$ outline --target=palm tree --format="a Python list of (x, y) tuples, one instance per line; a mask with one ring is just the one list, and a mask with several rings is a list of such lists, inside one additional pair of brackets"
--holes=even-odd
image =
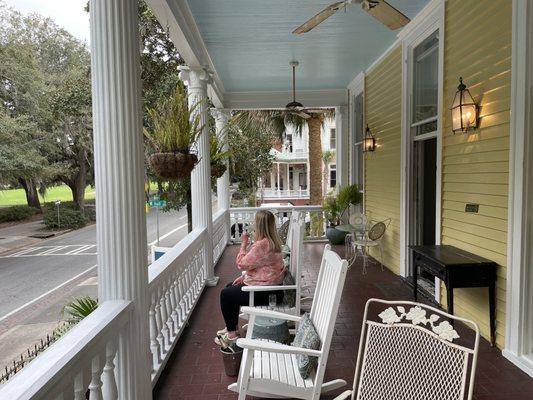
[(323, 193), (326, 194), (327, 192), (327, 177), (328, 167), (331, 162), (335, 156), (335, 151), (333, 150), (327, 150), (322, 153), (322, 161), (324, 165), (323, 168), (323, 188), (324, 186)]
[(309, 158), (310, 204), (315, 205), (321, 204), (323, 199), (322, 182), (322, 156), (321, 133), (322, 127), (326, 119), (334, 116), (334, 109), (328, 109), (323, 113), (309, 113), (310, 118), (304, 118), (292, 112), (284, 110), (262, 110), (240, 111), (235, 116), (237, 120), (242, 118), (250, 123), (257, 124), (279, 137), (284, 135), (287, 126), (291, 126), (297, 134), (301, 134), (304, 127), (307, 125), (309, 134), (308, 149)]

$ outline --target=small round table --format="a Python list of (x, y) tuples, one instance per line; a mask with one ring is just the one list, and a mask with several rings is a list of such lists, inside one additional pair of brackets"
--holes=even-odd
[(267, 317), (263, 317), (257, 316), (255, 319), (255, 323), (253, 329), (252, 339), (264, 339), (271, 340), (277, 342), (286, 344), (290, 343), (290, 335), (288, 326), (287, 321), (280, 319), (273, 318)]
[(366, 226), (364, 225), (343, 224), (339, 225), (335, 228), (337, 229), (344, 232), (353, 233), (359, 233), (364, 234), (367, 230)]

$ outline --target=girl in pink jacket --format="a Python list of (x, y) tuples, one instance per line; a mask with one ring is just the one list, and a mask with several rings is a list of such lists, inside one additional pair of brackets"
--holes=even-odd
[[(241, 271), (241, 275), (220, 292), (220, 304), (226, 327), (216, 334), (227, 336), (225, 338), (231, 341), (236, 340), (239, 336), (237, 328), (240, 307), (249, 305), (249, 293), (241, 290), (244, 285), (281, 285), (285, 275), (285, 270), (281, 251), (282, 243), (277, 232), (274, 215), (270, 211), (262, 210), (257, 212), (255, 219), (255, 231), (256, 241), (248, 250), (249, 237), (246, 232), (242, 237), (241, 248), (236, 260), (237, 268)], [(275, 294), (279, 303), (283, 297), (283, 291), (255, 292), (254, 305), (268, 305), (269, 295)]]

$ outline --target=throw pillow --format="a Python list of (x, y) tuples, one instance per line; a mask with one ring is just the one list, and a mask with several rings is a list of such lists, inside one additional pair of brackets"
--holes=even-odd
[[(301, 321), (293, 342), (293, 346), (298, 347), (317, 350), (320, 348), (321, 344), (320, 338), (310, 318), (308, 313), (305, 313)], [(300, 374), (303, 379), (307, 379), (312, 371), (317, 365), (318, 361), (318, 357), (303, 355), (297, 355), (296, 357)]]

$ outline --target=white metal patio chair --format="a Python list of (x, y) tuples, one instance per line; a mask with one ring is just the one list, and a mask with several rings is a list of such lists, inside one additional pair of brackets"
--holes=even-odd
[[(242, 290), (249, 293), (249, 306), (254, 307), (254, 293), (261, 291), (291, 290), (295, 290), (295, 306), (291, 307), (285, 304), (278, 304), (273, 310), (300, 316), (301, 286), (301, 264), (303, 245), (304, 232), (305, 228), (304, 222), (300, 220), (298, 211), (291, 215), (291, 222), (290, 237), (288, 238), (290, 250), (290, 257), (289, 270), (295, 281), (295, 285), (260, 286), (243, 286)], [(243, 314), (241, 318), (246, 319), (247, 315)], [(269, 308), (269, 306), (258, 306), (261, 308)]]
[[(403, 301), (388, 301), (376, 299), (371, 299), (366, 302), (353, 388), (337, 396), (334, 400), (354, 399), (361, 400), (403, 400), (407, 399), (436, 400), (457, 400), (472, 399), (479, 342), (479, 328), (473, 321), (451, 315), (438, 309), (419, 303)], [(459, 336), (449, 321), (462, 322), (474, 331), (471, 340), (462, 340), (469, 345), (453, 343)], [(368, 317), (370, 308), (376, 317)]]
[(367, 229), (368, 221), (367, 216), (362, 213), (358, 212), (349, 216), (349, 223), (355, 227), (361, 230), (357, 232), (351, 232), (346, 235), (345, 242), (345, 257), (348, 262), (348, 269), (352, 266), (355, 261), (357, 248), (355, 244), (355, 240), (364, 238)]
[(384, 269), (383, 262), (383, 253), (381, 243), (381, 241), (384, 236), (389, 225), (390, 225), (391, 219), (377, 222), (373, 224), (363, 237), (359, 239), (355, 238), (349, 245), (353, 250), (351, 262), (350, 266), (356, 262), (358, 251), (356, 250), (360, 247), (363, 258), (363, 274), (366, 274), (367, 270), (368, 250), (375, 247), (379, 250), (380, 258), (379, 260), (382, 270)]
[[(238, 381), (228, 386), (228, 389), (239, 393), (238, 400), (245, 400), (246, 395), (273, 398), (293, 398), (319, 400), (320, 394), (342, 387), (347, 383), (343, 380), (339, 379), (323, 383), (323, 380), (336, 319), (347, 270), (347, 261), (343, 260), (326, 245), (323, 255), (313, 303), (310, 314), (310, 318), (321, 340), (321, 346), (319, 350), (306, 349), (264, 340), (251, 339), (255, 317), (262, 316), (300, 322), (300, 316), (263, 309), (250, 307), (243, 307), (242, 311), (250, 315), (250, 323), (246, 339), (238, 339), (237, 344), (244, 349)], [(302, 379), (297, 364), (297, 354), (319, 357), (317, 367), (306, 380)]]

